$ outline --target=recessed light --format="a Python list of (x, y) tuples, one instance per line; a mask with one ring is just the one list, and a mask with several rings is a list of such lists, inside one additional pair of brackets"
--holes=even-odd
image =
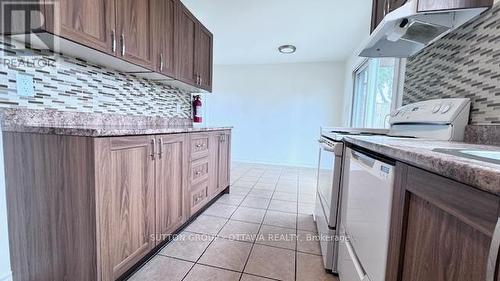
[(278, 48), (278, 49), (280, 53), (287, 54), (291, 54), (296, 52), (296, 47), (292, 45), (283, 45)]

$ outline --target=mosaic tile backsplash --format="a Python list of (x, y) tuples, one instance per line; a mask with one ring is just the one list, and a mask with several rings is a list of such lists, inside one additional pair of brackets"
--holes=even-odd
[(473, 102), (470, 123), (474, 125), (500, 125), (500, 2), (497, 2), (493, 8), (474, 21), (449, 34), (409, 59), (407, 64), (403, 103), (406, 104), (418, 101), (437, 98), (453, 98), (464, 97), (471, 98)]
[[(105, 113), (138, 116), (152, 116), (170, 118), (191, 118), (190, 93), (185, 91), (132, 75), (119, 72), (74, 58), (62, 55), (56, 55), (43, 51), (28, 49), (21, 50), (15, 49), (8, 43), (0, 42), (0, 107), (35, 109), (49, 109), (63, 111)], [(32, 76), (34, 81), (34, 96), (22, 96), (17, 90), (16, 81), (19, 74)], [(23, 58), (25, 63), (21, 63), (15, 58)], [(28, 64), (34, 61), (40, 62), (35, 65)]]

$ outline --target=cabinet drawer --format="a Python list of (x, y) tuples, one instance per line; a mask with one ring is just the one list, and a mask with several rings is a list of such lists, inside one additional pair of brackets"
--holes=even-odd
[(190, 206), (191, 216), (195, 213), (208, 203), (209, 199), (209, 186), (208, 181), (205, 181), (201, 183), (194, 186), (192, 186), (192, 189), (190, 193)]
[(207, 134), (197, 134), (192, 136), (191, 141), (191, 159), (193, 160), (205, 157), (207, 157), (209, 153), (209, 135)]
[(204, 158), (192, 162), (190, 171), (190, 175), (191, 183), (194, 184), (207, 180), (209, 176), (209, 160), (208, 158)]

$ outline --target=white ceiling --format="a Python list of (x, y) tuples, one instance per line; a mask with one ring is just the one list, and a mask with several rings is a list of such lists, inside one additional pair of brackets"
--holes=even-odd
[[(372, 0), (181, 0), (199, 20), (214, 33), (214, 64), (260, 64), (306, 62), (329, 61), (343, 61), (356, 49), (369, 32), (371, 6)], [(294, 44), (297, 48), (297, 52), (292, 55), (285, 55), (278, 53), (277, 47), (284, 44)]]

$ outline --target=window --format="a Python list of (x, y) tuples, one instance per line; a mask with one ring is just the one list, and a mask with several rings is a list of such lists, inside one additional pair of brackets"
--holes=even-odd
[(393, 107), (395, 107), (395, 101), (398, 83), (399, 60), (392, 58), (381, 58), (379, 59), (369, 59), (359, 68), (354, 72), (354, 89), (352, 109), (351, 124), (353, 127), (366, 128), (388, 128), (388, 118)]

